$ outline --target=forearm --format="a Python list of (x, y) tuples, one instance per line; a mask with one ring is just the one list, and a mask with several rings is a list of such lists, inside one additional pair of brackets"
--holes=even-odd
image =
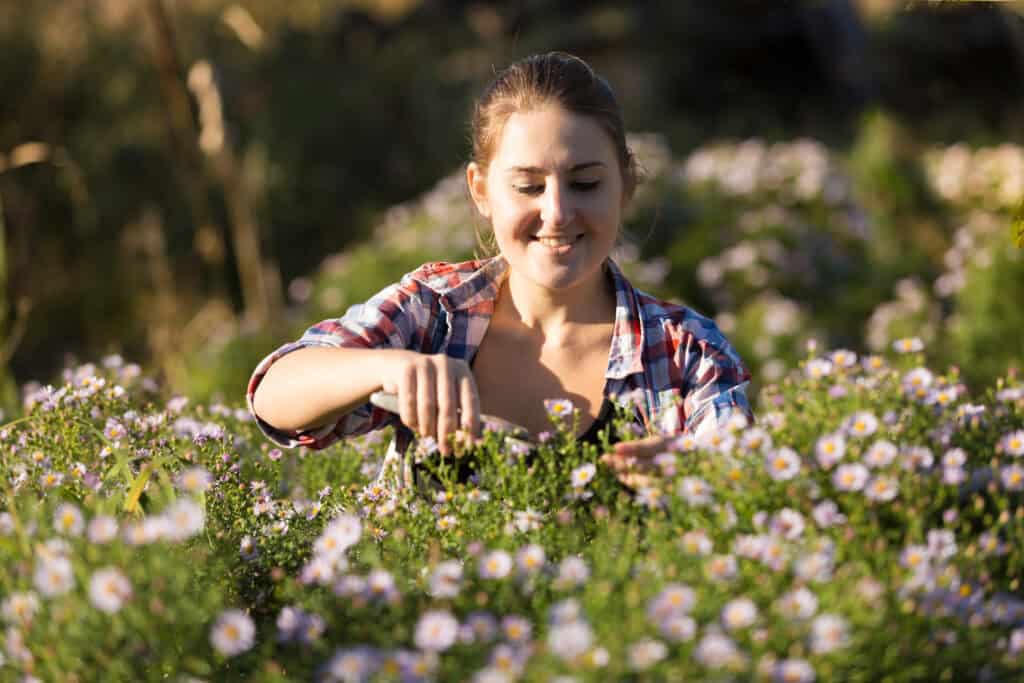
[(303, 431), (335, 422), (339, 417), (364, 403), (372, 392), (380, 389), (388, 367), (398, 359), (396, 354), (409, 353), (403, 350), (346, 348), (306, 347), (285, 355), (271, 365), (253, 394), (253, 409), (262, 420), (282, 431)]

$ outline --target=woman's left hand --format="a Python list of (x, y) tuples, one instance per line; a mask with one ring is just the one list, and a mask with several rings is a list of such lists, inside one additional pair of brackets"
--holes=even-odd
[(604, 454), (599, 460), (611, 467), (619, 481), (634, 489), (655, 484), (659, 474), (659, 467), (654, 460), (657, 455), (670, 450), (670, 446), (677, 436), (652, 436), (641, 439), (616, 443), (611, 453)]

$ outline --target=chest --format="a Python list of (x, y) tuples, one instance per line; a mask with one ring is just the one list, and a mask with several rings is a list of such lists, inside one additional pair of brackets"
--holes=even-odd
[(583, 433), (598, 415), (604, 396), (612, 327), (608, 325), (587, 335), (587, 340), (570, 348), (545, 348), (542, 344), (524, 342), (522, 337), (491, 329), (480, 345), (472, 365), (483, 412), (501, 417), (526, 427), (533, 435), (552, 428), (543, 403), (545, 399), (568, 398), (580, 412), (577, 434)]

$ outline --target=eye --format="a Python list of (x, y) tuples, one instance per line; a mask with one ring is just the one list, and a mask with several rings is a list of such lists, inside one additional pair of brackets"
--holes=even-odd
[(573, 189), (584, 192), (589, 191), (594, 189), (598, 186), (600, 181), (596, 180), (591, 181), (574, 181), (571, 185)]
[(519, 185), (515, 186), (515, 190), (520, 193), (533, 196), (542, 193), (544, 189), (544, 185), (533, 184), (531, 185)]

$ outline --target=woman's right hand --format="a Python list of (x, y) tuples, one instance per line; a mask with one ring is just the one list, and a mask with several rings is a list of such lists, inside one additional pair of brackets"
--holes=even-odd
[(473, 374), (466, 361), (441, 354), (425, 354), (404, 350), (395, 352), (398, 356), (397, 362), (390, 363), (382, 384), (383, 391), (397, 395), (401, 421), (421, 437), (429, 436), (435, 438), (442, 453), (447, 456), (451, 451), (449, 437), (455, 435), (460, 429), (475, 437), (480, 435), (480, 418), (479, 397)]

